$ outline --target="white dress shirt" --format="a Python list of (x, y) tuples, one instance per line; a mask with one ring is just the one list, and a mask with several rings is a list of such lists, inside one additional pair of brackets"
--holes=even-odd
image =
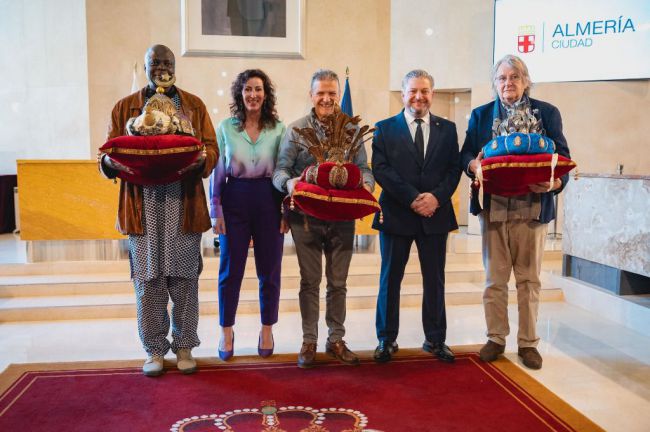
[[(427, 115), (421, 119), (424, 121), (421, 124), (423, 134), (424, 142), (424, 155), (426, 155), (430, 132), (430, 115), (428, 112)], [(417, 124), (416, 119), (413, 115), (406, 110), (403, 110), (404, 114), (413, 142), (415, 141), (415, 136), (417, 128)]]

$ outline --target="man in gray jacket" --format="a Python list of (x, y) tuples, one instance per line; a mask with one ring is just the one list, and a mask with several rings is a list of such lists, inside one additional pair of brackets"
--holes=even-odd
[[(301, 278), (299, 296), (302, 321), (303, 341), (297, 363), (300, 368), (309, 368), (314, 365), (318, 336), (319, 302), (319, 294), (322, 275), (322, 257), (325, 253), (327, 286), (326, 303), (326, 323), (329, 329), (325, 352), (346, 364), (359, 365), (359, 358), (346, 347), (343, 337), (345, 333), (344, 323), (346, 314), (346, 281), (352, 255), (355, 225), (354, 221), (331, 222), (312, 217), (294, 210), (289, 213), (288, 219), (296, 249)], [(294, 127), (301, 128), (312, 127), (322, 139), (324, 136), (321, 120), (334, 113), (340, 97), (340, 86), (337, 74), (330, 70), (317, 70), (312, 77), (310, 92), (313, 108), (310, 113), (289, 125), (287, 132), (281, 144), (275, 171), (273, 177), (273, 184), (279, 190), (290, 195), (304, 168), (316, 163), (315, 158), (299, 143), (303, 139), (294, 131)], [(353, 161), (361, 170), (364, 187), (371, 192), (374, 187), (374, 179), (368, 166), (366, 153), (363, 145)]]

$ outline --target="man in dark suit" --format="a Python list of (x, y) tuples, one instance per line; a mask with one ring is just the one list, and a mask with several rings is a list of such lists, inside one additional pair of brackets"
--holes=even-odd
[(382, 260), (376, 316), (376, 328), (379, 344), (374, 353), (375, 362), (387, 362), (398, 349), (396, 341), (398, 335), (400, 290), (412, 243), (416, 242), (423, 280), (422, 320), (425, 336), (424, 349), (443, 361), (454, 362), (455, 356), (446, 344), (446, 317), (444, 297), (446, 245), (448, 233), (458, 227), (451, 201), (451, 197), (459, 182), (461, 172), (456, 128), (454, 123), (433, 115), (429, 111), (433, 94), (433, 77), (423, 70), (415, 70), (408, 73), (402, 81), (402, 96), (404, 109), (400, 114), (377, 123), (372, 148), (372, 169), (376, 180), (383, 189), (379, 200), (383, 214), (374, 218), (373, 228), (380, 230), (380, 245)]

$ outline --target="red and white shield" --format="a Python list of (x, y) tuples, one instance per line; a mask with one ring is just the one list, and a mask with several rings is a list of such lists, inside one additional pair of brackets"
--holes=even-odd
[(527, 53), (532, 52), (535, 48), (535, 34), (531, 34), (527, 35), (518, 35), (518, 51), (521, 53)]

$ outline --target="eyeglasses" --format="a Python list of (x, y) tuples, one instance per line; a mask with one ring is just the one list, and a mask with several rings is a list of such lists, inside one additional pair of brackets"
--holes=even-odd
[(495, 81), (501, 84), (507, 83), (505, 82), (509, 80), (512, 82), (517, 83), (522, 81), (522, 77), (520, 75), (515, 74), (508, 76), (502, 75), (495, 77)]

